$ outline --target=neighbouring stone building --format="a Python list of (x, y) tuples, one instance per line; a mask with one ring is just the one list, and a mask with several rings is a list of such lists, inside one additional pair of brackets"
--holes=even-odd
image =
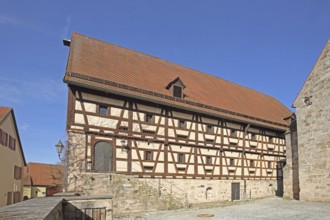
[(295, 101), (293, 105), (296, 109), (296, 120), (292, 121), (291, 132), (287, 134), (289, 142), (287, 142), (287, 165), (284, 172), (285, 188), (285, 196), (302, 200), (319, 201), (330, 201), (330, 40), (329, 40), (318, 59)]
[(0, 175), (1, 179), (0, 184), (0, 207), (11, 204), (19, 202), (22, 200), (22, 192), (23, 188), (22, 179), (22, 169), (26, 164), (25, 158), (20, 139), (15, 117), (14, 112), (12, 108), (4, 107), (0, 106), (0, 171)]
[[(68, 84), (68, 107), (67, 118), (68, 146), (68, 190), (81, 191), (86, 195), (109, 194), (113, 195), (115, 208), (128, 212), (138, 206), (152, 206), (156, 209), (176, 207), (178, 202), (197, 203), (232, 200), (237, 200), (248, 197), (262, 197), (282, 193), (282, 169), (285, 159), (286, 148), (284, 135), (288, 129), (288, 121), (284, 120), (293, 113), (273, 97), (222, 79), (138, 52), (107, 43), (79, 34), (73, 33), (71, 41), (65, 39), (64, 44), (70, 48), (64, 82)], [(117, 203), (122, 198), (122, 204)]]

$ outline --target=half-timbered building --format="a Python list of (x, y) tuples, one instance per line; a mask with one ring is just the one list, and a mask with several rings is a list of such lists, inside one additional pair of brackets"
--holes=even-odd
[(168, 181), (174, 186), (185, 191), (190, 202), (203, 202), (208, 201), (238, 199), (243, 196), (259, 197), (274, 194), (277, 189), (281, 165), (286, 153), (284, 134), (289, 127), (284, 118), (293, 114), (275, 98), (217, 77), (138, 52), (78, 34), (73, 33), (71, 40), (65, 40), (64, 44), (70, 48), (64, 82), (68, 84), (68, 108), (67, 117), (69, 171), (69, 190), (83, 190), (93, 173), (93, 181), (97, 174), (127, 175), (132, 178), (149, 179), (160, 179)]

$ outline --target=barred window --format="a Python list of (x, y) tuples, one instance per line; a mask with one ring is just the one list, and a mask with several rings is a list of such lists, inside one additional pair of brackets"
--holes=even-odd
[(181, 163), (185, 163), (185, 155), (183, 153), (179, 153), (178, 156), (178, 162)]
[(212, 160), (211, 156), (206, 156), (206, 165), (211, 165), (212, 164)]

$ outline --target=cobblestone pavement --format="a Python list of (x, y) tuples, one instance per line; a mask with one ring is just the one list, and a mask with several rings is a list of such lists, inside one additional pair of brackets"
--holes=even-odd
[(266, 198), (268, 199), (257, 200), (246, 203), (222, 207), (206, 209), (185, 210), (162, 213), (147, 214), (143, 219), (150, 220), (158, 219), (161, 220), (199, 220), (208, 219), (212, 220), (216, 219), (235, 220), (253, 220), (258, 219), (294, 220), (309, 219), (326, 220), (330, 220), (330, 203), (308, 202), (304, 202), (293, 200), (289, 200), (278, 198)]

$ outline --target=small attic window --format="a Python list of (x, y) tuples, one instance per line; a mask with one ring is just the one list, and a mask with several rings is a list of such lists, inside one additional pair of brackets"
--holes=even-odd
[(173, 89), (173, 96), (178, 98), (182, 98), (182, 87), (178, 86), (175, 86), (174, 84)]
[(179, 77), (177, 77), (177, 78), (169, 83), (166, 87), (167, 90), (169, 90), (172, 96), (178, 98), (182, 98), (180, 99), (184, 98), (183, 90), (186, 86), (183, 83)]

